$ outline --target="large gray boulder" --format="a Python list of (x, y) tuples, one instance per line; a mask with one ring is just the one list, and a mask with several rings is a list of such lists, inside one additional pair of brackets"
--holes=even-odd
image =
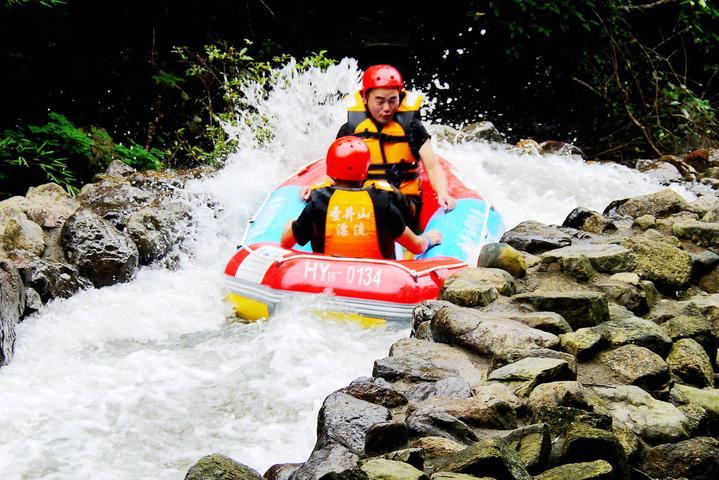
[(577, 259), (583, 256), (587, 258), (591, 263), (594, 269), (600, 272), (613, 274), (613, 273), (633, 271), (637, 265), (637, 261), (633, 252), (626, 248), (619, 245), (611, 244), (584, 244), (582, 245), (575, 245), (553, 250), (543, 253), (540, 257), (542, 264), (547, 265), (572, 259)]
[(629, 344), (598, 354), (598, 359), (621, 377), (626, 383), (638, 386), (649, 391), (657, 391), (666, 388), (670, 380), (669, 370), (666, 362), (657, 354), (646, 348), (635, 345)]
[[(340, 391), (356, 398), (362, 400), (389, 408), (393, 408), (407, 404), (408, 399), (405, 395), (394, 389), (392, 385), (382, 378), (365, 377), (361, 377), (351, 382), (349, 386), (342, 389)], [(435, 385), (435, 383), (430, 383), (430, 385)]]
[(672, 229), (672, 233), (679, 238), (692, 240), (699, 245), (715, 250), (719, 247), (719, 223), (709, 223), (698, 221), (679, 221), (673, 224)]
[(101, 287), (128, 281), (133, 277), (137, 269), (139, 256), (137, 248), (127, 233), (119, 231), (106, 221), (87, 209), (81, 209), (71, 216), (62, 227), (61, 242), (66, 258), (77, 267), (80, 273), (87, 278), (97, 287)]
[(455, 308), (443, 308), (435, 316), (431, 322), (432, 335), (435, 341), (459, 345), (483, 355), (491, 355), (498, 351), (513, 348), (527, 349), (538, 348), (552, 348), (559, 344), (558, 336), (529, 327), (520, 322), (499, 316), (480, 312), (470, 309)]
[(97, 183), (85, 184), (77, 198), (81, 205), (108, 221), (117, 229), (123, 230), (130, 214), (155, 202), (156, 196), (152, 193), (123, 182), (115, 182), (104, 180)]
[(549, 250), (569, 246), (572, 242), (571, 237), (558, 229), (535, 221), (526, 221), (521, 223), (512, 229), (504, 233), (501, 239), (501, 243), (506, 243), (519, 250), (531, 253), (540, 253)]
[(596, 460), (591, 462), (572, 463), (559, 466), (546, 471), (534, 477), (535, 480), (611, 480), (615, 478), (613, 467), (610, 463), (604, 460)]
[(477, 267), (496, 268), (501, 269), (509, 273), (516, 278), (522, 278), (526, 275), (527, 269), (527, 263), (524, 257), (520, 252), (510, 245), (506, 243), (492, 243), (483, 246), (478, 259)]
[(714, 386), (714, 373), (711, 360), (702, 346), (693, 339), (688, 338), (679, 340), (675, 342), (667, 358), (667, 363), (673, 378), (680, 383), (696, 386), (700, 388)]
[(40, 297), (42, 304), (56, 298), (69, 298), (81, 289), (93, 286), (90, 282), (79, 274), (78, 269), (69, 264), (38, 257), (27, 252), (17, 251), (9, 257), (20, 271), (26, 285), (32, 288)]
[(8, 364), (12, 358), (14, 352), (15, 336), (15, 327), (25, 309), (25, 289), (18, 271), (11, 263), (4, 259), (0, 259), (0, 366)]
[(364, 453), (365, 437), (369, 428), (378, 423), (386, 422), (392, 418), (389, 410), (384, 407), (361, 400), (341, 392), (335, 392), (326, 398), (318, 415), (318, 445), (323, 446), (334, 442), (342, 445), (354, 453), (360, 455)]
[(332, 443), (313, 450), (308, 460), (290, 474), (289, 480), (317, 480), (328, 474), (339, 473), (357, 466), (359, 460), (359, 456), (340, 444)]
[(412, 338), (399, 340), (391, 347), (389, 356), (375, 361), (373, 372), (373, 376), (382, 378), (389, 381), (403, 380), (409, 382), (432, 382), (451, 377), (462, 377), (472, 385), (482, 385), (486, 378), (486, 369), (478, 368), (466, 352), (442, 344)]

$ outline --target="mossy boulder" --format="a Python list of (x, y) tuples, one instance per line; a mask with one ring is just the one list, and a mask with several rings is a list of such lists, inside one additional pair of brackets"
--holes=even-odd
[(228, 457), (218, 454), (212, 454), (202, 458), (194, 465), (190, 468), (185, 477), (185, 480), (264, 480), (264, 477), (259, 473), (251, 468), (239, 463)]
[(604, 460), (595, 460), (597, 461), (566, 464), (553, 468), (535, 476), (533, 480), (609, 480), (614, 478), (614, 470), (611, 464)]
[(480, 253), (477, 266), (479, 267), (496, 268), (501, 269), (509, 273), (515, 278), (521, 278), (525, 277), (528, 268), (527, 263), (523, 255), (517, 250), (507, 243), (492, 243), (484, 246)]
[(445, 461), (436, 465), (436, 471), (444, 471), (468, 474), (478, 476), (489, 476), (497, 480), (531, 480), (531, 477), (524, 466), (520, 457), (505, 441), (497, 439), (484, 439), (463, 450), (446, 458)]
[(365, 472), (370, 480), (429, 480), (426, 474), (422, 471), (406, 463), (384, 459), (374, 458), (364, 463), (359, 469)]

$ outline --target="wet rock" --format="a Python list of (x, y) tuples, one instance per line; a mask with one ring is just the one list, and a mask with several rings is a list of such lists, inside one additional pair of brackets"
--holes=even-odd
[(594, 286), (601, 290), (605, 295), (608, 300), (624, 307), (638, 315), (642, 315), (647, 313), (655, 303), (658, 296), (658, 293), (651, 282), (645, 281), (641, 281), (635, 284), (625, 282), (615, 281), (611, 279), (604, 281), (595, 282)]
[(299, 463), (286, 463), (284, 464), (276, 464), (271, 466), (263, 475), (266, 480), (288, 480), (292, 473), (294, 473), (303, 464)]
[(548, 226), (536, 221), (525, 221), (505, 233), (501, 238), (501, 242), (506, 243), (519, 250), (531, 253), (540, 253), (549, 250), (569, 246), (572, 242), (570, 236), (562, 232), (557, 228)]
[(71, 216), (62, 227), (61, 240), (65, 255), (71, 263), (77, 267), (80, 273), (91, 281), (97, 288), (121, 282), (129, 281), (133, 276), (137, 268), (139, 255), (135, 245), (127, 234), (116, 229), (109, 223), (87, 209), (81, 209)]
[(346, 387), (340, 390), (340, 392), (350, 395), (358, 399), (362, 400), (389, 408), (393, 408), (407, 404), (407, 398), (401, 393), (396, 390), (385, 380), (381, 378), (361, 377), (352, 382)]
[(482, 141), (502, 143), (505, 141), (504, 137), (495, 127), (492, 122), (486, 121), (481, 121), (479, 122), (471, 123), (465, 126), (461, 131), (465, 134), (468, 141)]
[(409, 432), (405, 423), (401, 421), (393, 420), (389, 421), (376, 423), (370, 426), (365, 433), (364, 453), (369, 456), (374, 456), (393, 451), (405, 446), (408, 440)]
[(468, 307), (485, 306), (495, 301), (499, 295), (495, 286), (491, 283), (486, 281), (480, 280), (475, 281), (460, 275), (461, 274), (456, 274), (447, 279), (442, 288), (440, 294), (440, 299), (450, 302), (457, 305)]
[(719, 265), (719, 255), (713, 252), (707, 250), (697, 253), (690, 253), (692, 260), (692, 267), (693, 277), (697, 278), (714, 270), (717, 265)]
[(588, 244), (584, 245), (575, 245), (546, 252), (540, 256), (542, 263), (546, 265), (548, 264), (586, 257), (597, 271), (611, 274), (621, 272), (633, 271), (637, 266), (637, 261), (633, 252), (626, 248), (619, 245), (611, 244)]
[(692, 240), (698, 245), (717, 250), (719, 246), (719, 223), (709, 223), (698, 221), (678, 221), (672, 225), (672, 233), (679, 238)]
[(603, 346), (606, 342), (602, 332), (594, 328), (582, 328), (566, 334), (559, 335), (561, 348), (579, 359), (584, 359), (590, 357)]
[(15, 332), (15, 327), (24, 312), (26, 302), (24, 285), (17, 269), (8, 261), (0, 258), (0, 366), (8, 364), (11, 360), (13, 355), (16, 335)]
[(358, 456), (343, 446), (338, 444), (329, 444), (319, 448), (315, 448), (306, 462), (289, 476), (289, 480), (317, 480), (326, 475), (333, 473), (339, 473), (357, 466), (359, 458)]
[(130, 166), (119, 160), (113, 160), (106, 170), (106, 174), (110, 176), (118, 177), (123, 178), (127, 178), (138, 171)]
[(108, 181), (102, 181), (98, 183), (85, 184), (77, 198), (81, 205), (108, 221), (119, 230), (123, 230), (130, 214), (155, 202), (156, 196), (150, 192), (125, 183), (116, 183)]
[(615, 348), (625, 345), (631, 344), (641, 346), (653, 351), (661, 356), (665, 356), (671, 347), (672, 343), (671, 339), (663, 328), (651, 321), (634, 317), (633, 319), (617, 320), (613, 320), (605, 323), (594, 328), (600, 332), (610, 347)]
[(422, 471), (406, 463), (383, 459), (370, 459), (361, 466), (361, 470), (365, 472), (370, 480), (429, 480), (429, 477)]
[(673, 378), (680, 383), (700, 387), (714, 387), (714, 373), (711, 361), (702, 346), (692, 339), (686, 338), (677, 341), (673, 346), (667, 358), (667, 364), (668, 364)]
[(490, 373), (488, 380), (498, 381), (506, 385), (518, 395), (527, 397), (535, 387), (541, 383), (566, 380), (574, 380), (576, 376), (569, 367), (568, 362), (557, 359), (530, 357), (504, 366)]
[(29, 287), (26, 290), (25, 308), (23, 316), (26, 316), (39, 310), (42, 308), (43, 304), (42, 300), (39, 294), (33, 288)]
[(546, 471), (534, 477), (535, 480), (610, 480), (615, 478), (614, 471), (611, 464), (604, 460), (596, 460), (592, 462), (586, 462), (567, 464), (556, 467)]
[(447, 458), (446, 461), (436, 466), (437, 471), (445, 471), (461, 473), (478, 476), (485, 475), (498, 480), (530, 480), (531, 477), (526, 470), (519, 455), (502, 440), (494, 439), (485, 439), (477, 442), (473, 445)]
[(335, 392), (326, 398), (318, 415), (318, 445), (326, 445), (332, 443), (338, 443), (358, 455), (364, 452), (366, 434), (369, 428), (376, 424), (391, 420), (391, 414), (386, 408), (361, 400), (340, 392)]
[(483, 246), (478, 259), (477, 267), (496, 268), (501, 269), (509, 273), (515, 278), (521, 278), (525, 277), (528, 268), (526, 259), (520, 252), (507, 243), (492, 243)]
[(42, 254), (45, 249), (45, 242), (43, 232), (41, 227), (28, 219), (25, 213), (18, 209), (12, 208), (0, 209), (0, 253), (10, 253), (17, 249), (27, 251), (38, 256)]
[(546, 424), (541, 423), (515, 429), (502, 438), (513, 449), (517, 452), (525, 468), (532, 474), (545, 469), (549, 460), (551, 448), (551, 436), (549, 427)]
[(487, 374), (478, 369), (466, 353), (446, 345), (415, 339), (402, 339), (395, 343), (390, 350), (390, 356), (375, 361), (373, 372), (373, 377), (380, 377), (389, 381), (404, 380), (412, 382), (438, 381), (450, 377), (462, 377), (472, 385), (478, 385), (483, 383)]
[(708, 437), (700, 437), (672, 444), (660, 445), (647, 450), (640, 466), (641, 470), (656, 478), (688, 478), (694, 480), (713, 480), (719, 477), (719, 440)]
[(190, 468), (185, 477), (185, 480), (263, 480), (264, 477), (251, 468), (239, 463), (228, 457), (218, 454), (213, 454), (204, 457), (199, 460)]
[(426, 415), (438, 410), (458, 419), (467, 425), (472, 427), (498, 429), (517, 428), (517, 410), (523, 405), (522, 401), (503, 385), (485, 385), (476, 389), (472, 397), (460, 399), (454, 398), (432, 398), (409, 409), (410, 417)]
[(559, 314), (554, 312), (531, 312), (529, 313), (521, 313), (507, 315), (507, 318), (518, 321), (532, 328), (533, 328), (557, 335), (573, 331), (568, 322)]
[(635, 252), (638, 264), (636, 271), (642, 278), (652, 281), (659, 287), (673, 291), (682, 289), (691, 281), (692, 265), (692, 260), (688, 253), (676, 247), (664, 242), (642, 237), (634, 237), (624, 241), (623, 245)]
[(612, 221), (593, 211), (582, 207), (578, 207), (571, 212), (565, 219), (562, 226), (583, 230), (590, 233), (599, 234), (609, 231), (614, 231), (618, 229)]
[(460, 377), (450, 377), (434, 382), (422, 383), (411, 388), (405, 392), (406, 398), (414, 402), (422, 401), (433, 397), (456, 398), (467, 398), (471, 396), (471, 387), (467, 381)]
[(455, 305), (447, 301), (437, 300), (431, 300), (427, 301), (423, 301), (414, 308), (412, 317), (413, 319), (411, 336), (420, 339), (433, 341), (430, 329), (430, 322), (431, 320), (439, 310), (445, 307), (452, 307)]
[(594, 404), (598, 404), (600, 400), (598, 396), (590, 389), (583, 387), (579, 382), (573, 381), (559, 381), (538, 385), (531, 393), (528, 400), (531, 409), (535, 416), (545, 408), (561, 406), (586, 410), (592, 410)]
[(26, 252), (16, 251), (9, 257), (18, 268), (24, 279), (25, 284), (34, 289), (39, 294), (42, 304), (56, 298), (69, 298), (81, 289), (90, 287), (93, 285), (81, 276), (76, 268), (70, 265), (41, 258)]
[(667, 387), (670, 379), (668, 366), (660, 356), (646, 348), (633, 345), (625, 345), (615, 349), (600, 353), (598, 359), (622, 377), (627, 383), (638, 386), (649, 391), (656, 391)]
[(130, 214), (127, 218), (126, 230), (136, 245), (139, 253), (141, 265), (148, 265), (166, 256), (172, 249), (184, 239), (183, 231), (191, 219), (190, 209), (185, 203), (176, 202), (165, 202), (146, 207)]
[(547, 140), (539, 144), (541, 148), (541, 154), (568, 155), (577, 155), (582, 156), (584, 155), (581, 149), (569, 143), (561, 141), (553, 140)]
[(621, 215), (626, 215), (635, 218), (648, 214), (658, 217), (664, 216), (684, 210), (687, 204), (683, 197), (671, 189), (665, 189), (658, 192), (651, 194), (613, 202), (602, 212), (606, 215), (612, 216), (616, 214)]
[(376, 458), (380, 458), (400, 462), (402, 462), (410, 465), (417, 469), (422, 470), (424, 469), (424, 451), (419, 448), (407, 448), (405, 449), (398, 450), (381, 455)]
[(687, 207), (687, 210), (691, 212), (696, 213), (703, 216), (704, 215), (713, 209), (719, 207), (719, 197), (715, 194), (707, 194), (705, 195), (701, 195), (696, 199), (690, 202)]
[(715, 358), (717, 350), (714, 330), (710, 321), (698, 312), (693, 315), (678, 315), (673, 317), (661, 324), (662, 327), (674, 342), (683, 339), (690, 338), (701, 344), (709, 358)]
[(556, 312), (562, 316), (573, 329), (596, 325), (605, 321), (609, 318), (607, 301), (602, 293), (578, 291), (562, 292), (536, 292), (516, 295), (511, 299), (518, 303), (531, 305), (535, 310)]
[(644, 231), (651, 229), (656, 228), (656, 218), (652, 215), (643, 215), (635, 219), (632, 225), (637, 227)]
[(526, 358), (541, 358), (556, 359), (566, 361), (570, 370), (576, 375), (576, 360), (574, 356), (568, 353), (558, 351), (544, 348), (536, 349), (518, 349), (514, 348), (497, 351), (493, 357), (490, 371), (494, 370), (508, 364), (517, 362)]
[(416, 439), (411, 445), (412, 448), (418, 448), (423, 451), (425, 461), (428, 466), (432, 466), (436, 460), (460, 451), (467, 447), (466, 445), (443, 437), (433, 436), (427, 436)]
[(579, 422), (575, 422), (568, 428), (562, 450), (562, 463), (577, 463), (598, 460), (604, 460), (613, 465), (616, 479), (624, 479), (629, 478), (629, 462), (624, 450), (614, 435), (609, 431), (593, 427)]
[(477, 436), (473, 431), (466, 423), (444, 411), (436, 407), (424, 407), (413, 411), (407, 416), (405, 421), (410, 432), (416, 436), (425, 436), (440, 437), (462, 443), (471, 443), (477, 440)]
[(685, 428), (686, 416), (676, 407), (670, 403), (654, 399), (651, 395), (638, 386), (622, 386), (592, 387), (593, 392), (601, 398), (600, 402), (592, 402), (593, 407), (607, 412), (619, 422), (623, 423), (632, 431), (650, 444), (657, 444), (687, 439), (687, 433)]
[(457, 344), (481, 354), (490, 355), (497, 351), (509, 348), (552, 348), (558, 344), (559, 340), (555, 335), (528, 327), (522, 323), (508, 319), (494, 316), (469, 309), (447, 308), (440, 311), (431, 322), (432, 335), (437, 341), (453, 344)]
[(51, 228), (61, 227), (64, 222), (76, 211), (80, 208), (79, 202), (69, 196), (67, 192), (60, 186), (54, 183), (49, 183), (35, 187), (31, 187), (28, 191), (26, 196), (28, 203), (26, 211), (28, 218), (42, 227)]
[(675, 384), (671, 391), (671, 400), (677, 403), (692, 404), (699, 406), (705, 409), (709, 415), (715, 429), (719, 426), (719, 390), (706, 388), (702, 389), (680, 384)]
[(637, 169), (655, 179), (661, 184), (665, 185), (669, 185), (672, 183), (680, 182), (683, 178), (682, 174), (678, 168), (671, 163), (665, 161), (649, 160), (639, 160), (636, 165)]

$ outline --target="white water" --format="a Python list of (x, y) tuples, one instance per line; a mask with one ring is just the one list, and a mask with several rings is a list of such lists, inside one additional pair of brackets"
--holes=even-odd
[[(409, 334), (406, 324), (368, 331), (357, 326), (317, 320), (311, 309), (322, 308), (322, 298), (284, 306), (269, 321), (250, 325), (226, 322), (227, 308), (221, 300), (222, 268), (233, 252), (249, 216), (256, 210), (271, 187), (306, 162), (323, 155), (345, 115), (339, 97), (355, 87), (360, 73), (354, 61), (345, 61), (324, 73), (313, 70), (298, 76), (290, 65), (280, 73), (279, 85), (266, 99), (258, 90), (248, 89), (251, 104), (270, 119), (276, 137), (267, 145), (259, 146), (248, 129), (234, 129), (240, 146), (216, 177), (194, 182), (188, 189), (216, 200), (223, 210), (212, 210), (200, 201), (195, 207), (198, 230), (185, 247), (189, 252), (177, 272), (145, 267), (131, 283), (81, 293), (68, 300), (53, 302), (19, 326), (15, 357), (11, 365), (0, 369), (0, 477), (4, 479), (179, 479), (200, 456), (215, 452), (223, 453), (262, 472), (273, 463), (305, 461), (314, 443), (317, 412), (325, 396), (359, 376), (371, 374), (373, 359), (385, 356), (392, 342)], [(586, 164), (570, 157), (516, 156), (495, 145), (469, 143), (457, 145), (439, 144), (435, 148), (454, 163), (462, 177), (494, 202), (510, 227), (527, 218), (557, 224), (577, 205), (602, 210), (610, 200), (659, 190), (661, 186), (637, 173), (618, 166)]]

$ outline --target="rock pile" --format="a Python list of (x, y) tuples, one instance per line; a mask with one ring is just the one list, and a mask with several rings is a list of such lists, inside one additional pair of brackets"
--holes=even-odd
[(326, 398), (318, 419), (318, 440), (307, 463), (274, 465), (265, 475), (224, 475), (229, 469), (203, 478), (244, 478), (276, 480), (336, 480), (617, 479), (718, 479), (719, 473), (719, 390), (715, 389), (719, 320), (719, 224), (711, 212), (719, 210), (719, 197), (688, 203), (669, 189), (652, 195), (613, 202), (603, 214), (578, 208), (561, 227), (525, 222), (505, 234), (501, 243), (485, 246), (478, 268), (466, 270), (447, 280), (440, 300), (422, 303), (415, 310), (411, 337), (394, 343), (387, 357), (375, 361), (372, 377), (361, 378)]
[(2, 294), (0, 301), (0, 366), (9, 362), (13, 351), (15, 325), (26, 315), (35, 311), (54, 298), (68, 298), (81, 289), (91, 286), (101, 287), (131, 280), (139, 266), (160, 261), (171, 267), (177, 259), (177, 247), (193, 222), (188, 194), (181, 188), (187, 180), (198, 175), (197, 171), (175, 172), (138, 172), (117, 160), (92, 183), (85, 185), (77, 197), (73, 198), (61, 187), (53, 183), (30, 188), (25, 197), (16, 196), (0, 202), (0, 270)]

